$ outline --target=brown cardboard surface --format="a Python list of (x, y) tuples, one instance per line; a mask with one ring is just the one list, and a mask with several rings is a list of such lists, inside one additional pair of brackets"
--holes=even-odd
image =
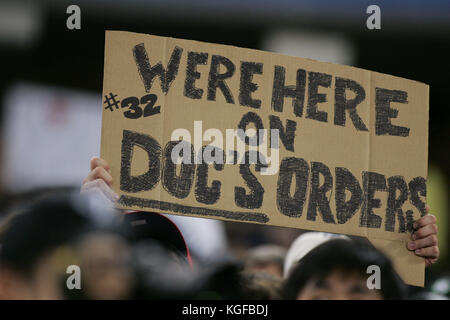
[[(424, 285), (424, 261), (406, 249), (405, 244), (409, 238), (412, 222), (424, 213), (428, 142), (428, 86), (419, 82), (351, 67), (242, 48), (119, 31), (106, 31), (103, 100), (103, 113), (101, 155), (111, 166), (114, 191), (120, 195), (119, 206), (124, 208), (322, 231), (366, 237), (392, 257), (399, 273), (408, 284)], [(193, 147), (209, 145), (213, 139), (218, 146), (219, 138), (200, 140), (193, 123), (201, 120), (202, 134), (215, 127), (224, 135), (222, 149), (226, 149), (226, 129), (237, 129), (243, 118), (258, 122), (268, 131), (276, 123), (282, 123), (279, 145), (279, 161), (274, 174), (264, 174), (253, 164), (200, 165), (196, 164), (171, 165), (169, 143), (173, 132), (180, 128), (189, 130)], [(285, 85), (290, 93), (296, 90), (296, 108), (292, 97), (277, 99), (283, 72)], [(341, 187), (346, 180), (354, 188), (355, 200), (353, 211), (340, 204), (351, 200), (350, 193)], [(343, 106), (351, 107), (351, 99), (362, 97), (354, 109), (341, 111)], [(222, 82), (213, 81), (228, 72), (233, 73)], [(118, 104), (107, 107), (112, 95)], [(349, 83), (360, 89), (344, 89)], [(251, 121), (248, 128), (255, 128)]]
[(423, 286), (425, 280), (424, 267), (423, 258), (417, 256), (405, 249), (405, 242), (401, 241), (396, 241), (372, 238), (368, 240), (379, 250), (388, 256), (391, 260), (395, 268), (405, 283), (419, 286)]

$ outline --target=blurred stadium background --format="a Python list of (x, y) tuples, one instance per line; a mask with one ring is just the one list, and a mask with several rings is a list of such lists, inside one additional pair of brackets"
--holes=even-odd
[[(36, 191), (57, 186), (69, 187), (78, 186), (89, 171), (89, 158), (99, 153), (101, 118), (104, 36), (105, 29), (131, 31), (259, 49), (350, 65), (420, 81), (430, 85), (430, 114), (428, 200), (432, 213), (438, 216), (441, 259), (433, 270), (443, 272), (450, 270), (448, 242), (449, 218), (450, 136), (449, 80), (450, 70), (450, 0), (396, 0), (384, 1), (320, 0), (94, 0), (74, 1), (56, 0), (50, 1), (0, 0), (0, 51), (1, 165), (1, 207), (5, 208)], [(229, 245), (237, 252), (250, 246), (270, 242), (288, 246), (300, 231), (269, 227), (226, 223)], [(381, 30), (368, 30), (366, 26), (366, 7), (375, 3), (381, 7)], [(66, 25), (66, 8), (73, 3), (81, 7), (81, 30), (67, 30)]]

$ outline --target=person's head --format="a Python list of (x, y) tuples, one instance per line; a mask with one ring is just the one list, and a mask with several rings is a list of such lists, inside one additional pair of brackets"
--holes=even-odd
[(65, 297), (71, 299), (84, 299), (107, 300), (127, 299), (132, 297), (136, 282), (134, 270), (132, 264), (131, 248), (124, 238), (115, 233), (99, 231), (101, 232), (91, 232), (83, 236), (79, 239), (74, 247), (82, 270), (81, 285), (82, 290), (65, 290)]
[[(326, 299), (336, 300), (345, 299), (404, 299), (405, 289), (404, 284), (393, 268), (390, 260), (366, 242), (356, 240), (334, 239), (319, 245), (308, 253), (293, 267), (285, 281), (283, 292), (285, 299), (313, 300)], [(380, 270), (380, 289), (369, 289), (368, 279), (373, 273), (368, 271), (368, 266), (378, 266)]]
[(281, 299), (282, 277), (266, 272), (250, 272), (246, 271), (241, 273), (243, 290), (243, 295), (245, 299), (258, 300), (276, 300)]
[(78, 258), (70, 246), (81, 236), (99, 228), (98, 221), (89, 208), (88, 201), (72, 194), (58, 194), (30, 205), (21, 212), (14, 215), (8, 222), (0, 236), (0, 290), (1, 298), (20, 299), (57, 299), (64, 298), (63, 279), (67, 279), (66, 268), (71, 265), (79, 264)]
[(274, 275), (278, 277), (282, 277), (283, 271), (283, 265), (286, 253), (286, 249), (280, 246), (272, 245), (262, 245), (254, 248), (250, 250), (245, 260), (244, 267), (246, 271), (255, 272), (263, 272), (268, 273)]
[(292, 243), (288, 249), (285, 256), (283, 267), (283, 278), (287, 278), (290, 272), (295, 265), (299, 261), (309, 252), (313, 249), (322, 244), (328, 241), (336, 239), (345, 239), (349, 240), (350, 238), (344, 235), (330, 233), (320, 232), (306, 232), (297, 237)]

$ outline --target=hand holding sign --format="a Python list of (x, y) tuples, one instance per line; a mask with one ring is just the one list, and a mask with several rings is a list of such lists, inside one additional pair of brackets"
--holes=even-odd
[(89, 192), (98, 194), (102, 198), (107, 202), (116, 202), (119, 198), (117, 194), (111, 189), (112, 181), (112, 177), (110, 173), (110, 169), (108, 164), (105, 160), (95, 157), (90, 160), (91, 171), (87, 177), (83, 181), (81, 188), (81, 193)]
[(440, 253), (438, 245), (437, 231), (438, 229), (436, 222), (436, 217), (429, 213), (429, 208), (427, 205), (426, 209), (427, 215), (422, 217), (414, 223), (414, 227), (416, 231), (411, 235), (412, 241), (408, 242), (408, 249), (413, 250), (416, 255), (424, 257), (428, 267), (438, 260)]
[[(423, 285), (425, 262), (406, 249), (415, 221), (425, 215), (428, 136), (428, 86), (417, 82), (361, 69), (247, 49), (124, 32), (107, 31), (105, 48), (104, 95), (122, 102), (129, 97), (137, 97), (134, 102), (143, 110), (142, 97), (154, 94), (160, 112), (147, 117), (142, 115), (133, 119), (124, 115), (130, 107), (103, 111), (101, 156), (109, 163), (113, 180), (111, 187), (119, 196), (118, 205), (124, 209), (144, 210), (347, 234), (365, 237), (388, 254), (394, 261), (399, 273), (408, 284)], [(420, 221), (429, 225), (420, 229), (417, 245), (428, 248), (430, 223), (429, 218)]]

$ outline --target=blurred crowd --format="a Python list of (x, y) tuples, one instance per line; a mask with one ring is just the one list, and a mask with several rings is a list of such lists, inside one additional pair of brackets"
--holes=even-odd
[[(422, 289), (407, 287), (396, 272), (390, 260), (366, 240), (319, 232), (303, 232), (287, 248), (273, 244), (256, 246), (236, 257), (225, 248), (211, 246), (215, 238), (224, 236), (217, 221), (186, 217), (178, 217), (149, 212), (121, 211), (114, 208), (113, 204), (117, 197), (110, 187), (111, 181), (109, 167), (100, 158), (93, 158), (90, 174), (85, 180), (80, 191), (57, 190), (29, 198), (3, 213), (0, 227), (0, 299), (255, 299), (259, 300), (288, 299), (320, 300), (325, 299), (447, 299), (450, 295), (450, 276), (444, 274)], [(367, 266), (379, 266), (381, 273), (380, 283), (373, 289), (368, 284)], [(422, 218), (423, 225), (419, 231), (432, 225)], [(438, 257), (428, 256), (430, 263)]]

